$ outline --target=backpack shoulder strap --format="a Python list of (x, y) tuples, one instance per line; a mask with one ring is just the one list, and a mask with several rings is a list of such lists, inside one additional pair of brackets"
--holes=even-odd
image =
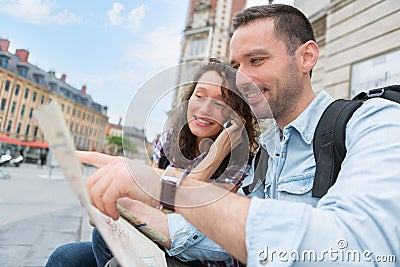
[(262, 185), (266, 184), (265, 183), (265, 178), (268, 167), (268, 154), (266, 150), (260, 145), (260, 147), (255, 157), (254, 164), (254, 175), (252, 183), (246, 186), (242, 187), (242, 189), (245, 194), (245, 195), (249, 195), (254, 189), (260, 179)]
[(345, 142), (345, 133), (347, 122), (356, 110), (362, 105), (363, 101), (361, 100), (349, 100), (339, 99), (330, 104), (323, 113), (317, 125), (314, 135), (313, 146), (314, 156), (316, 163), (316, 170), (312, 192), (312, 196), (320, 198), (326, 194), (328, 190), (335, 182), (341, 167), (341, 165), (346, 153)]
[(379, 97), (400, 103), (400, 85), (392, 85), (386, 87), (374, 89), (359, 94), (351, 100), (347, 100), (339, 99), (330, 104), (323, 113), (317, 125), (314, 135), (313, 146), (314, 156), (316, 163), (316, 170), (312, 192), (312, 196), (320, 198), (326, 194), (328, 190), (335, 182), (346, 154), (345, 140), (346, 128), (347, 123), (355, 111), (368, 99)]

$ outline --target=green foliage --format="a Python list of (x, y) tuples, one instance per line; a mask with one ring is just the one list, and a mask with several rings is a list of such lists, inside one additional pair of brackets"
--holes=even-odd
[(122, 136), (116, 136), (112, 135), (107, 137), (107, 144), (111, 153), (115, 155), (123, 155), (123, 151), (124, 149), (128, 151), (133, 153), (137, 153), (138, 151), (136, 145), (131, 143), (131, 142), (128, 138), (124, 138), (124, 140)]

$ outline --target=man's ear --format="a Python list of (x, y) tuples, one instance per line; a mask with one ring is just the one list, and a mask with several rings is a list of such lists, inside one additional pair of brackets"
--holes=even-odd
[(300, 62), (303, 73), (309, 73), (315, 65), (317, 62), (319, 54), (319, 48), (315, 41), (310, 40), (305, 43), (299, 47), (298, 51), (300, 58)]

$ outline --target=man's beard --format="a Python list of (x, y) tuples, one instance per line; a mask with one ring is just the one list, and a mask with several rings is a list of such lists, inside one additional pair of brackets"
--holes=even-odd
[(300, 79), (297, 79), (298, 75), (298, 67), (294, 63), (289, 65), (285, 74), (284, 79), (280, 80), (275, 91), (276, 95), (270, 95), (269, 104), (270, 109), (272, 112), (273, 118), (277, 121), (281, 120), (290, 114), (290, 112), (296, 109), (298, 100), (301, 93), (301, 84)]

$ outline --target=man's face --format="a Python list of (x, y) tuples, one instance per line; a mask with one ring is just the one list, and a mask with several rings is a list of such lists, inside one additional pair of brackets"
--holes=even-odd
[(232, 37), (230, 46), (231, 50), (231, 65), (238, 70), (236, 81), (238, 87), (251, 106), (256, 115), (259, 119), (270, 118), (272, 113), (275, 119), (278, 120), (289, 113), (296, 101), (301, 90), (301, 74), (295, 56), (289, 56), (286, 45), (283, 40), (277, 39), (274, 32), (274, 25), (272, 20), (257, 20), (246, 25), (239, 27), (234, 33)]

